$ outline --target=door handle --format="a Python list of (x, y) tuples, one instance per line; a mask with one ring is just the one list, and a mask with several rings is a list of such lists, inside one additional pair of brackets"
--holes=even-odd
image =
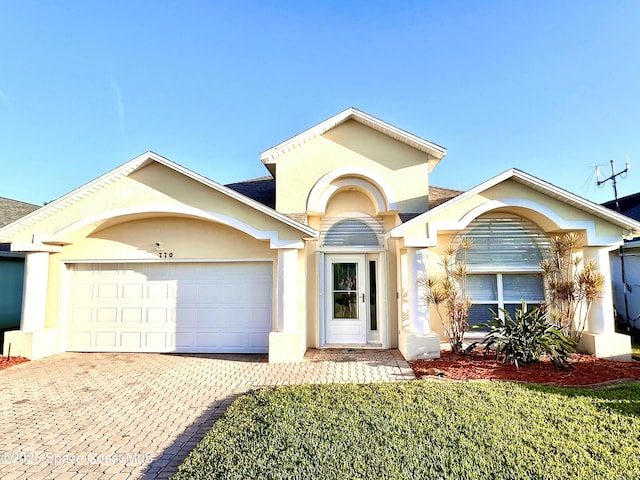
[(365, 295), (363, 292), (362, 297), (362, 302), (365, 303)]

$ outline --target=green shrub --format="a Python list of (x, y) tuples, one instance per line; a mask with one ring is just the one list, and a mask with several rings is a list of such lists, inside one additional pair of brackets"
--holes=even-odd
[(523, 300), (521, 308), (517, 309), (513, 318), (507, 310), (500, 309), (503, 314), (503, 319), (496, 312), (491, 311), (494, 318), (488, 322), (489, 332), (484, 341), (485, 354), (494, 348), (498, 359), (502, 357), (504, 363), (519, 365), (538, 362), (543, 355), (548, 355), (556, 369), (568, 365), (568, 358), (575, 350), (576, 345), (574, 341), (567, 337), (563, 329), (547, 321), (544, 311), (537, 308), (527, 312), (526, 304)]

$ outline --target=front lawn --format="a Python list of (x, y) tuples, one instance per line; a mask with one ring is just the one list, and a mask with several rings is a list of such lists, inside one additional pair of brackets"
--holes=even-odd
[(390, 384), (342, 385), (306, 385), (262, 390), (243, 396), (234, 403), (181, 465), (174, 479), (305, 478), (544, 479), (638, 479), (640, 473), (640, 383), (601, 390), (555, 388), (508, 383), (416, 381)]

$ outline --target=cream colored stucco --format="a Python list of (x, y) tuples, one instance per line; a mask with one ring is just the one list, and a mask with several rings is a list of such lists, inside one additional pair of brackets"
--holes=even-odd
[(63, 208), (52, 210), (50, 214), (38, 222), (27, 227), (10, 239), (14, 242), (31, 242), (34, 234), (48, 234), (54, 236), (54, 240), (62, 242), (74, 242), (89, 235), (94, 231), (104, 226), (125, 221), (132, 218), (142, 218), (166, 214), (167, 210), (187, 215), (217, 218), (223, 222), (229, 220), (249, 226), (257, 232), (273, 232), (273, 236), (281, 240), (300, 240), (304, 235), (299, 231), (227, 195), (156, 162), (152, 162), (129, 175), (95, 190)]
[(330, 217), (338, 216), (345, 212), (359, 212), (374, 217), (378, 214), (377, 210), (371, 200), (364, 193), (356, 191), (351, 191), (343, 190), (333, 195), (328, 204), (325, 216)]
[(428, 156), (355, 121), (349, 121), (341, 125), (281, 156), (277, 159), (276, 180), (276, 210), (285, 213), (298, 213), (305, 212), (309, 193), (319, 179), (329, 172), (347, 167), (357, 171), (369, 171), (384, 178), (393, 188), (393, 194), (401, 210), (402, 205), (408, 202), (420, 203), (426, 210), (426, 199), (428, 195)]
[(160, 256), (155, 243), (161, 243), (163, 249), (162, 254), (172, 255), (168, 259), (174, 261), (196, 259), (219, 259), (223, 260), (246, 259), (273, 259), (277, 257), (277, 251), (268, 247), (270, 242), (257, 240), (246, 234), (228, 226), (186, 217), (155, 217), (128, 221), (94, 231), (89, 237), (63, 248), (62, 257), (64, 261), (71, 262), (79, 260), (156, 260)]
[(549, 197), (514, 180), (508, 180), (489, 188), (481, 193), (459, 201), (455, 200), (433, 211), (424, 222), (415, 222), (403, 231), (404, 238), (421, 239), (428, 243), (435, 242), (441, 244), (442, 240), (433, 238), (433, 234), (441, 235), (441, 232), (462, 230), (473, 220), (483, 214), (491, 212), (511, 213), (528, 219), (535, 223), (546, 233), (551, 234), (577, 230), (585, 232), (591, 244), (607, 244), (620, 241), (624, 232), (622, 228), (557, 199)]

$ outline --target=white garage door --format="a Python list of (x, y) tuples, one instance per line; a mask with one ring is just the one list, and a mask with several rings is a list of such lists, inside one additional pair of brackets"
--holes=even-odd
[(272, 267), (271, 262), (204, 263), (166, 263), (117, 264), (70, 264), (70, 295), (66, 338), (68, 351), (257, 353), (268, 352), (268, 335), (272, 328), (272, 306), (273, 290)]

